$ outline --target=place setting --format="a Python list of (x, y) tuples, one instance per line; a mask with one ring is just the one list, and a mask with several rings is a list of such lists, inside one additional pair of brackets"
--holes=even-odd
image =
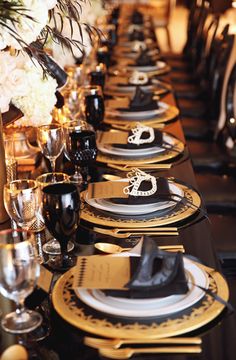
[(147, 73), (139, 71), (134, 71), (130, 74), (119, 74), (109, 77), (106, 84), (105, 93), (109, 93), (110, 95), (119, 96), (126, 96), (133, 97), (135, 93), (137, 86), (140, 86), (141, 90), (147, 91), (148, 92), (152, 92), (156, 95), (161, 96), (165, 95), (171, 91), (171, 85), (165, 82), (160, 80), (155, 76), (148, 76)]
[(184, 221), (195, 214), (201, 212), (201, 200), (196, 190), (172, 178), (156, 177), (139, 169), (133, 169), (126, 178), (115, 180), (89, 184), (88, 189), (81, 194), (84, 201), (81, 213), (81, 219), (91, 224), (102, 227), (121, 228), (134, 231), (144, 229), (151, 231), (156, 231), (156, 228)]
[(97, 161), (102, 163), (106, 163), (109, 167), (117, 168), (120, 170), (127, 171), (131, 168), (137, 166), (137, 167), (153, 169), (167, 169), (171, 167), (171, 163), (167, 163), (174, 160), (182, 155), (185, 147), (183, 143), (173, 135), (146, 125), (140, 122), (129, 131), (113, 129), (106, 131), (98, 131), (96, 141), (98, 150)]
[(116, 125), (128, 125), (132, 126), (138, 121), (142, 121), (143, 123), (152, 125), (155, 124), (163, 124), (175, 120), (179, 114), (179, 111), (177, 107), (168, 104), (162, 101), (159, 101), (159, 97), (155, 92), (143, 90), (140, 86), (137, 86), (134, 94), (132, 98), (122, 97), (106, 100), (106, 106), (104, 122), (105, 124)]
[(181, 252), (170, 252), (162, 250), (150, 238), (145, 237), (139, 252), (123, 253), (119, 255), (103, 255), (81, 256), (78, 260), (76, 266), (63, 275), (56, 283), (52, 296), (53, 305), (60, 316), (72, 325), (94, 335), (105, 337), (101, 338), (85, 336), (84, 343), (88, 346), (98, 349), (99, 353), (109, 358), (128, 358), (136, 353), (201, 353), (201, 338), (188, 336), (188, 333), (198, 329), (209, 323), (223, 311), (229, 295), (227, 284), (223, 277), (216, 271), (190, 259)]

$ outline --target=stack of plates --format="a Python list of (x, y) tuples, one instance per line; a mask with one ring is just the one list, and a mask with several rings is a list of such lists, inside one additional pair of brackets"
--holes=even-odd
[(157, 109), (148, 110), (142, 111), (136, 111), (120, 110), (117, 108), (107, 108), (106, 111), (106, 116), (114, 117), (117, 118), (124, 119), (137, 120), (135, 121), (147, 119), (162, 115), (163, 114), (169, 109), (169, 105), (163, 102), (158, 102), (157, 107)]
[[(107, 144), (105, 145), (98, 143), (97, 144), (98, 149), (101, 153), (105, 154), (118, 156), (130, 158), (134, 158), (133, 159), (142, 157), (151, 156), (158, 154), (160, 154), (166, 151), (166, 146), (160, 147), (162, 146), (150, 146), (149, 148), (147, 143), (147, 147), (138, 148), (134, 149), (126, 148), (122, 147), (122, 148), (117, 145), (115, 147)], [(168, 143), (168, 147), (173, 148), (177, 146), (178, 140), (172, 136), (166, 133), (163, 133), (163, 140), (167, 145)]]
[(154, 71), (165, 70), (163, 69), (167, 68), (167, 64), (165, 62), (161, 61), (157, 61), (155, 65), (128, 65), (128, 69), (131, 69), (146, 72)]
[(108, 296), (100, 290), (75, 289), (76, 294), (81, 301), (92, 308), (98, 311), (115, 316), (139, 318), (137, 317), (147, 318), (163, 316), (169, 315), (180, 312), (192, 306), (202, 299), (206, 292), (200, 288), (208, 289), (209, 281), (207, 273), (195, 263), (184, 257), (184, 265), (188, 282), (189, 290), (186, 294), (180, 295), (173, 295), (163, 298), (141, 299), (131, 299)]
[[(92, 207), (96, 209), (106, 211), (110, 213), (131, 216), (150, 214), (156, 212), (171, 209), (176, 206), (179, 201), (180, 201), (184, 194), (183, 190), (181, 188), (178, 184), (169, 181), (169, 189), (170, 193), (178, 196), (172, 198), (174, 201), (169, 200), (163, 201), (154, 201), (153, 203), (145, 204), (134, 205), (128, 204), (122, 204), (114, 198), (115, 199), (88, 199), (87, 194), (85, 196), (85, 201)], [(127, 179), (122, 180), (127, 184)], [(121, 181), (120, 179), (116, 181)]]

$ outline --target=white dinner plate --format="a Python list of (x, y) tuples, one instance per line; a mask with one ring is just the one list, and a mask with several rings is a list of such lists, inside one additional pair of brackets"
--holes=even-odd
[[(167, 209), (176, 205), (180, 200), (183, 195), (183, 191), (177, 184), (173, 183), (169, 183), (169, 189), (172, 194), (179, 195), (175, 199), (175, 201), (167, 200), (169, 201), (161, 201), (153, 203), (137, 205), (123, 204), (119, 204), (109, 200), (110, 199), (87, 199), (87, 195), (84, 200), (91, 206), (98, 209), (118, 214), (129, 215), (139, 215), (148, 214), (153, 212)], [(126, 178), (125, 180), (128, 184)]]
[(206, 272), (190, 260), (184, 257), (184, 265), (188, 281), (189, 290), (186, 294), (180, 295), (173, 295), (163, 298), (131, 299), (108, 296), (100, 290), (76, 289), (74, 290), (79, 299), (89, 306), (101, 312), (113, 315), (125, 317), (139, 317), (138, 313), (142, 317), (154, 317), (167, 315), (182, 311), (198, 302), (204, 296), (205, 292), (197, 286), (208, 289), (209, 280)]
[[(145, 156), (149, 156), (154, 155), (158, 153), (164, 152), (166, 149), (163, 147), (156, 146), (144, 148), (128, 149), (116, 147), (114, 147), (111, 145), (103, 145), (97, 142), (97, 146), (98, 150), (102, 152), (102, 153), (119, 156), (136, 157)], [(169, 134), (163, 134), (163, 139), (170, 147), (175, 145), (177, 143), (177, 139), (168, 135)]]
[(167, 66), (165, 62), (161, 61), (157, 61), (156, 64), (157, 65), (150, 65), (138, 66), (134, 66), (128, 65), (128, 69), (136, 70), (146, 72), (153, 71), (162, 70)]
[(127, 111), (123, 110), (121, 111), (117, 109), (109, 108), (106, 109), (106, 116), (115, 117), (115, 118), (136, 119), (136, 120), (141, 119), (145, 119), (149, 118), (163, 114), (168, 110), (169, 106), (169, 105), (163, 102), (158, 102), (159, 108), (151, 110), (139, 111)]

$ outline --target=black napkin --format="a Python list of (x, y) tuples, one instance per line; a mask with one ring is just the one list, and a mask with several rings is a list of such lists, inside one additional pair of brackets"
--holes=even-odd
[[(169, 188), (168, 180), (166, 178), (160, 177), (156, 179), (157, 189), (155, 193), (149, 196), (135, 196), (129, 195), (129, 197), (127, 198), (116, 198), (110, 199), (108, 200), (117, 204), (133, 205), (150, 204), (155, 203), (160, 201), (171, 200), (171, 194)], [(146, 191), (150, 190), (151, 187), (152, 189), (152, 185), (150, 181), (143, 181), (140, 186), (138, 190), (142, 191)]]
[(148, 50), (147, 49), (142, 51), (136, 60), (136, 64), (129, 66), (155, 66), (156, 64), (156, 59), (154, 59), (148, 54)]
[(118, 108), (118, 110), (123, 111), (128, 111), (132, 112), (139, 111), (143, 111), (154, 110), (159, 108), (157, 100), (153, 100), (153, 93), (151, 92), (146, 91), (142, 90), (140, 86), (137, 86), (134, 97), (133, 98), (130, 102), (129, 108)]
[(143, 24), (143, 14), (140, 12), (136, 10), (135, 10), (132, 15), (131, 18), (131, 23), (134, 24), (139, 25)]
[(144, 238), (141, 257), (130, 257), (131, 280), (124, 286), (129, 290), (106, 290), (105, 293), (110, 296), (130, 298), (151, 298), (166, 297), (171, 295), (184, 294), (188, 292), (188, 287), (184, 269), (183, 257), (182, 253), (172, 253), (159, 250), (155, 241), (145, 236)]
[(137, 30), (135, 28), (131, 34), (129, 34), (129, 41), (143, 41), (145, 40), (145, 36), (143, 32), (144, 31)]
[[(140, 144), (140, 145), (130, 143), (124, 144), (111, 144), (113, 147), (125, 149), (138, 149), (143, 148), (143, 149), (152, 147), (161, 146), (162, 146), (163, 142), (163, 134), (162, 132), (158, 130), (154, 130), (154, 137), (155, 135), (153, 142), (151, 143)], [(150, 134), (146, 132), (145, 131), (142, 135), (142, 139), (149, 138)], [(133, 135), (132, 131), (130, 131), (128, 136), (129, 136)]]

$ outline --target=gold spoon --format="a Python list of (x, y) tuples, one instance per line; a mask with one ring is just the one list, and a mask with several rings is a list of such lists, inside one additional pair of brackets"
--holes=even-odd
[(122, 252), (124, 251), (128, 251), (132, 249), (133, 248), (122, 248), (121, 246), (114, 244), (109, 243), (105, 243), (99, 242), (101, 243), (97, 243), (94, 245), (96, 249), (105, 253), (113, 254), (117, 254)]
[[(110, 254), (116, 254), (133, 249), (134, 248), (123, 248), (120, 246), (115, 244), (99, 242), (94, 245), (96, 249), (102, 252)], [(159, 246), (159, 248), (163, 250), (177, 252), (177, 251), (184, 252), (184, 248), (183, 245), (167, 245), (165, 246)]]

